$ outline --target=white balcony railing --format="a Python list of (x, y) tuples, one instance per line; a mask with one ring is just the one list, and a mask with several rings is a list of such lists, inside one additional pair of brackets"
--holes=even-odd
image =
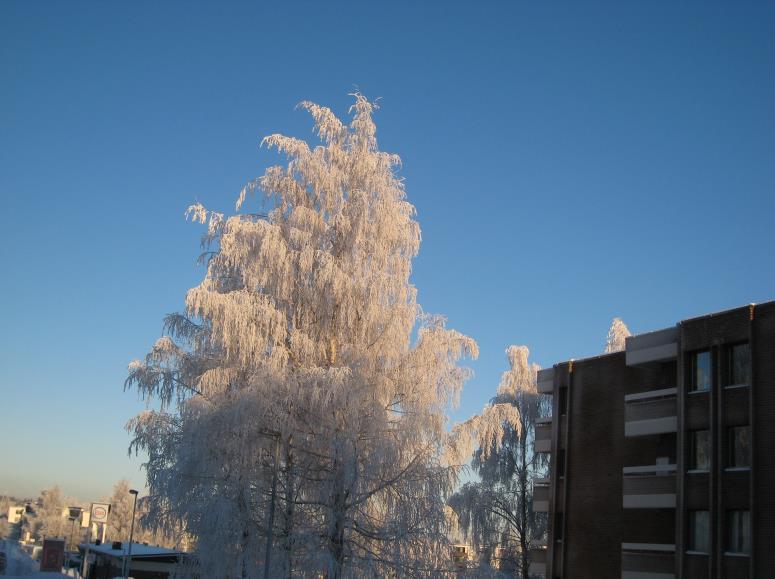
[(551, 423), (538, 423), (537, 421), (535, 429), (535, 441), (534, 446), (535, 452), (551, 452), (552, 432)]
[(629, 543), (622, 543), (622, 579), (675, 579), (675, 544)]
[(539, 393), (546, 394), (552, 394), (554, 387), (554, 368), (547, 368), (545, 369), (539, 370), (537, 377), (537, 389)]
[(676, 388), (668, 388), (627, 395), (624, 397), (625, 409), (625, 436), (629, 437), (655, 434), (677, 432), (677, 413)]
[(676, 358), (678, 351), (678, 329), (674, 327), (652, 332), (633, 336), (626, 338), (626, 364), (629, 366), (653, 362), (661, 362), (670, 360)]
[(547, 480), (545, 479), (534, 479), (533, 496), (533, 508), (534, 512), (549, 512), (550, 488), (548, 482), (547, 484), (539, 483), (538, 480)]
[(676, 464), (657, 464), (651, 465), (628, 467), (623, 467), (623, 509), (633, 509), (676, 508)]

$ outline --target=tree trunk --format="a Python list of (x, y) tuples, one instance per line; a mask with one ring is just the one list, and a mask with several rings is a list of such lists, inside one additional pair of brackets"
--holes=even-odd
[(528, 528), (528, 507), (527, 476), (528, 472), (527, 465), (527, 429), (523, 427), (520, 437), (520, 508), (519, 514), (521, 526), (520, 536), (521, 558), (521, 573), (522, 579), (529, 579), (528, 571), (529, 569), (528, 550), (529, 546), (527, 538)]
[(274, 522), (276, 503), (276, 492), (279, 464), (279, 452), (280, 444), (279, 437), (275, 439), (275, 445), (272, 484), (271, 488), (270, 507), (267, 528), (267, 534), (265, 551), (264, 570), (264, 579), (268, 579), (271, 567), (271, 555), (273, 547), (273, 538)]
[(328, 536), (328, 547), (331, 559), (329, 566), (328, 579), (340, 579), (343, 573), (344, 563), (344, 541), (346, 498), (344, 476), (345, 461), (341, 458), (341, 449), (336, 449), (333, 465), (334, 487), (331, 499), (331, 517)]
[(283, 530), (283, 543), (282, 547), (284, 560), (283, 562), (284, 574), (287, 579), (291, 579), (293, 571), (292, 557), (293, 555), (293, 541), (294, 493), (293, 458), (290, 450), (291, 438), (290, 436), (286, 439), (285, 446), (286, 488), (286, 505)]
[(337, 493), (334, 497), (334, 506), (332, 514), (333, 518), (331, 529), (329, 536), (329, 548), (331, 556), (331, 561), (329, 573), (329, 579), (339, 579), (342, 577), (344, 564), (344, 508), (342, 504), (342, 493)]

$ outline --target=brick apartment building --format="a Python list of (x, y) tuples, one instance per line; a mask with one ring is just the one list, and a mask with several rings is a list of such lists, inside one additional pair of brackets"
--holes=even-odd
[(576, 579), (775, 578), (775, 301), (681, 321), (675, 327), (627, 338), (625, 351), (562, 363), (539, 372), (539, 391), (552, 397), (552, 417), (542, 419), (536, 428), (535, 449), (551, 453), (550, 478), (534, 480), (534, 510), (548, 512), (549, 526), (547, 545), (532, 552), (532, 572), (548, 578), (562, 577)]

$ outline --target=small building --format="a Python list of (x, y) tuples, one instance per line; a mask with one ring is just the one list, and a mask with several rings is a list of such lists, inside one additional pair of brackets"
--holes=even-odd
[[(129, 576), (135, 579), (167, 579), (172, 573), (175, 567), (187, 555), (181, 551), (139, 543), (132, 543), (131, 558), (129, 569)], [(115, 542), (98, 545), (92, 544), (81, 544), (77, 547), (84, 560), (83, 579), (108, 579), (121, 576), (124, 561), (129, 555), (128, 543)]]
[(9, 524), (17, 524), (21, 519), (25, 512), (25, 507), (23, 506), (14, 505), (8, 507), (8, 513), (7, 518)]

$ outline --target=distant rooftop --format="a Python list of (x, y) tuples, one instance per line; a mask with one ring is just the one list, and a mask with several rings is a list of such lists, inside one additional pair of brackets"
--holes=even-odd
[[(145, 558), (166, 557), (186, 554), (182, 551), (157, 546), (147, 545), (142, 543), (132, 542), (132, 558)], [(90, 552), (95, 553), (118, 557), (122, 557), (128, 555), (129, 542), (124, 542), (121, 549), (113, 549), (110, 541), (100, 545), (79, 543), (79, 549), (84, 551), (88, 548)]]

